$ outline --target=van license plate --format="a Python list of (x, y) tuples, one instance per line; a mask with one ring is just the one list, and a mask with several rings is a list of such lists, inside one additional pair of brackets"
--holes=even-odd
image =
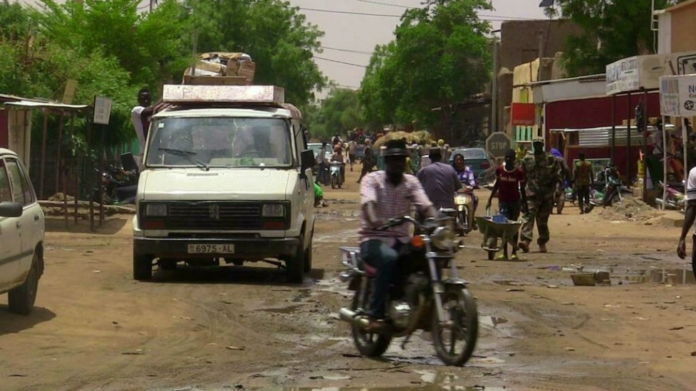
[(194, 245), (188, 245), (188, 254), (235, 254), (235, 246), (232, 244), (196, 244)]

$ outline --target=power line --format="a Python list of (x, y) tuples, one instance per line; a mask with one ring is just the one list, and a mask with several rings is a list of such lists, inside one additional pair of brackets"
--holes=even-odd
[(350, 66), (365, 68), (367, 68), (367, 66), (358, 64), (341, 61), (324, 58), (315, 56), (313, 57), (316, 59), (331, 62), (342, 64)]
[(353, 50), (336, 48), (321, 46), (322, 49), (329, 50), (337, 51), (342, 52), (352, 53), (369, 55), (373, 55), (374, 54), (373, 52), (363, 51)]
[[(401, 18), (403, 15), (389, 14), (383, 14), (369, 13), (346, 11), (331, 10), (310, 8), (300, 8), (301, 11), (306, 11), (337, 14), (341, 14), (363, 16), (383, 17), (396, 18)], [(536, 20), (538, 19), (512, 16), (504, 16), (490, 15), (478, 14), (479, 19), (487, 21), (500, 21), (523, 20)]]
[(401, 5), (394, 4), (381, 2), (369, 0), (352, 0), (355, 1), (366, 3), (379, 5), (388, 6), (406, 9), (411, 9), (413, 8)]

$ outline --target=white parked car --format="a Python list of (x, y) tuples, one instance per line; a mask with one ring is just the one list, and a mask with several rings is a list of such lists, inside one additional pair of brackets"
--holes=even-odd
[(38, 282), (44, 271), (43, 248), (45, 228), (45, 219), (42, 209), (38, 203), (34, 190), (25, 168), (15, 153), (9, 150), (0, 148), (0, 294), (8, 293), (9, 308), (11, 312), (27, 315), (32, 311), (35, 302), (38, 289)]

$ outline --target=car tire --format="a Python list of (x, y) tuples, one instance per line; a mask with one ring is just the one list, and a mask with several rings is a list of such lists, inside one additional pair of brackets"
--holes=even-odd
[(35, 252), (31, 267), (26, 279), (22, 285), (8, 292), (8, 298), (9, 310), (10, 312), (22, 315), (29, 315), (33, 310), (38, 290), (38, 284), (40, 276), (39, 271), (39, 265), (40, 261), (39, 256), (39, 252), (35, 250)]
[(136, 254), (134, 251), (133, 258), (133, 279), (140, 281), (147, 281), (152, 279), (153, 267), (153, 260), (151, 256)]
[(298, 240), (299, 242), (294, 256), (290, 257), (286, 262), (287, 278), (288, 282), (294, 284), (301, 284), (304, 279), (304, 265), (305, 261), (304, 257), (305, 253), (304, 248), (304, 235), (301, 235)]
[(310, 273), (312, 268), (312, 257), (313, 247), (312, 243), (313, 239), (313, 234), (312, 234), (308, 248), (305, 250), (304, 255), (304, 272), (306, 273)]

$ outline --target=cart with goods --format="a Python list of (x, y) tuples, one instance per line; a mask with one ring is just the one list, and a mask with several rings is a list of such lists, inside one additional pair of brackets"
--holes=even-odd
[[(488, 209), (485, 217), (475, 217), (479, 230), (483, 236), (481, 248), (488, 253), (488, 259), (493, 260), (497, 252), (503, 250), (505, 258), (508, 259), (508, 249), (506, 245), (517, 246), (515, 238), (523, 223), (521, 220), (517, 221), (508, 220), (504, 215), (499, 214), (491, 217)], [(499, 240), (501, 243), (498, 247)]]

